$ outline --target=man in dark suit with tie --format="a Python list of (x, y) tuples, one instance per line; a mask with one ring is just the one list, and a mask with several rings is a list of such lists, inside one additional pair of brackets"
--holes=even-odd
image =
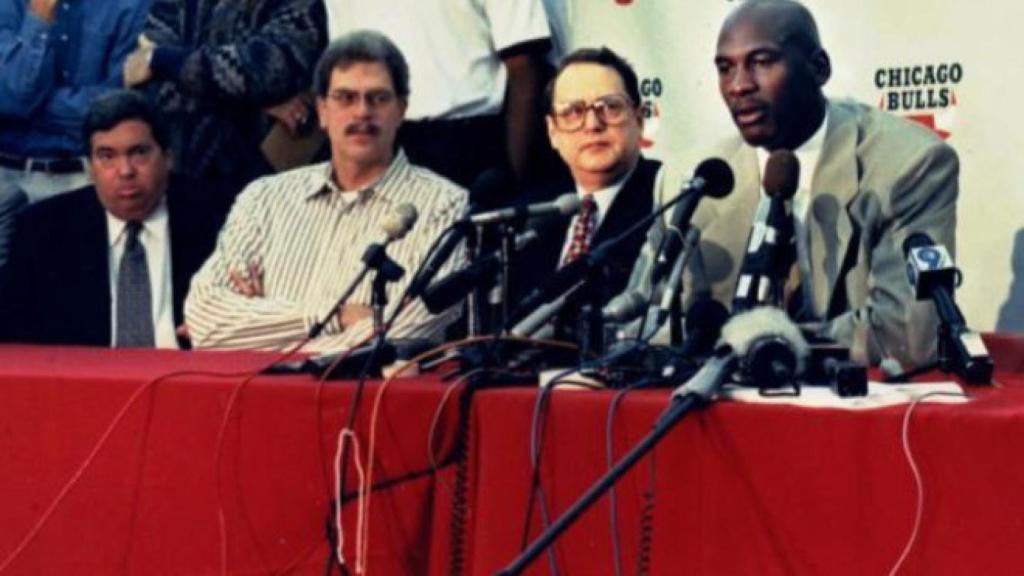
[[(564, 58), (547, 89), (548, 110), (546, 121), (550, 143), (568, 167), (571, 178), (527, 192), (529, 202), (546, 201), (571, 190), (580, 196), (582, 210), (576, 215), (540, 224), (541, 236), (518, 259), (520, 263), (512, 279), (513, 303), (540, 284), (559, 268), (578, 258), (604, 241), (615, 237), (652, 211), (654, 191), (666, 185), (661, 163), (642, 157), (640, 149), (643, 121), (637, 75), (629, 64), (609, 48), (577, 50)], [(645, 239), (644, 230), (624, 240), (613, 252), (591, 285), (593, 301), (602, 307), (625, 287), (634, 263)], [(563, 335), (571, 334), (575, 308), (581, 303), (578, 297), (568, 301), (559, 322)]]
[(103, 346), (176, 348), (187, 346), (181, 308), (191, 276), (212, 250), (218, 228), (227, 210), (218, 194), (202, 194), (195, 183), (170, 177), (171, 160), (166, 132), (154, 107), (139, 93), (120, 91), (98, 98), (85, 117), (84, 134), (94, 185), (32, 205), (18, 216), (10, 259), (0, 286), (0, 333), (5, 341)]

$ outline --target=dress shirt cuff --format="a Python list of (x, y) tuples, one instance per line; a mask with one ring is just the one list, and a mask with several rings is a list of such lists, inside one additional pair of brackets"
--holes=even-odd
[(176, 47), (157, 46), (153, 53), (150, 65), (154, 78), (161, 80), (176, 80), (178, 77), (186, 59), (190, 53), (188, 49)]

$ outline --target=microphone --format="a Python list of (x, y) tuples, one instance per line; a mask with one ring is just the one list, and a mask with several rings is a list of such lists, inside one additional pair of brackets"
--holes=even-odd
[(418, 219), (418, 211), (415, 206), (409, 203), (399, 204), (380, 224), (385, 236), (383, 242), (371, 243), (366, 249), (362, 257), (363, 267), (329, 311), (321, 320), (313, 324), (307, 334), (310, 339), (315, 338), (319, 335), (341, 307), (345, 304), (370, 270), (376, 270), (383, 281), (388, 282), (398, 281), (404, 274), (406, 270), (386, 255), (386, 247), (390, 243), (403, 238), (412, 228)]
[(410, 301), (420, 296), (428, 286), (457, 247), (464, 239), (469, 229), (468, 224), (461, 220), (471, 211), (472, 207), (467, 205), (462, 218), (454, 223), (442, 234), (448, 234), (429, 259), (424, 264), (420, 272), (410, 283), (407, 294)]
[(701, 162), (695, 170), (694, 177), (686, 184), (681, 192), (682, 197), (675, 208), (665, 234), (656, 253), (658, 257), (652, 278), (652, 283), (657, 284), (675, 260), (684, 242), (685, 235), (699, 202), (703, 197), (722, 198), (730, 194), (734, 186), (734, 175), (728, 163), (719, 158), (710, 158)]
[(674, 391), (672, 397), (674, 401), (693, 395), (709, 400), (727, 378), (737, 376), (741, 383), (754, 385), (763, 390), (775, 389), (790, 384), (804, 373), (810, 350), (798, 327), (781, 310), (771, 307), (759, 307), (734, 316), (721, 329), (721, 339), (712, 356), (692, 378)]
[(413, 227), (418, 219), (418, 210), (412, 203), (404, 203), (395, 207), (393, 211), (387, 215), (381, 223), (381, 227), (384, 232), (386, 237), (385, 244), (402, 239)]
[[(675, 197), (633, 224), (617, 236), (604, 241), (589, 252), (557, 270), (554, 275), (545, 282), (543, 286), (535, 289), (523, 299), (509, 317), (505, 327), (512, 326), (537, 307), (547, 302), (568, 290), (591, 271), (602, 265), (620, 243), (642, 229), (646, 230), (650, 223), (675, 205), (679, 204), (694, 187), (710, 190), (726, 187), (731, 190), (732, 173), (727, 164), (709, 161), (714, 168), (708, 168), (704, 175), (696, 177)], [(721, 165), (725, 165), (725, 170), (721, 170)]]
[(732, 306), (733, 312), (740, 312), (762, 305), (780, 305), (782, 301), (782, 289), (795, 254), (793, 220), (785, 204), (796, 192), (799, 184), (800, 172), (799, 159), (789, 150), (776, 150), (771, 153), (767, 161), (763, 181), (764, 190), (769, 199), (768, 213), (764, 222), (756, 221), (752, 225), (746, 255), (738, 276)]
[[(443, 278), (432, 283), (423, 292), (421, 296), (422, 300), (430, 312), (437, 314), (458, 302), (471, 290), (494, 278), (501, 264), (501, 252), (493, 252), (477, 259), (461, 270), (449, 274)], [(514, 243), (517, 251), (522, 249), (540, 236), (535, 229), (531, 229), (516, 236)]]
[(386, 245), (403, 238), (413, 227), (418, 219), (418, 211), (415, 206), (409, 203), (403, 203), (398, 206), (382, 220), (381, 227), (385, 235), (384, 241), (379, 243), (371, 243), (364, 252), (362, 259), (365, 266), (364, 273), (359, 275), (357, 279), (361, 280), (366, 270), (377, 270), (387, 282), (396, 281), (404, 275), (405, 271), (402, 267), (386, 255)]
[(696, 228), (688, 228), (682, 246), (682, 251), (676, 258), (663, 292), (661, 300), (655, 314), (651, 328), (655, 331), (663, 324), (670, 313), (673, 301), (677, 296), (681, 288), (683, 272), (699, 241), (700, 233)]
[(602, 311), (603, 318), (606, 322), (621, 323), (626, 322), (639, 316), (647, 307), (649, 303), (648, 299), (635, 290), (628, 290), (611, 299), (605, 306)]
[(981, 384), (990, 383), (994, 365), (979, 334), (969, 329), (962, 313), (956, 304), (953, 295), (959, 273), (945, 247), (934, 242), (927, 234), (916, 232), (907, 237), (902, 245), (907, 264), (908, 278), (918, 300), (932, 300), (940, 319), (939, 344), (940, 363), (945, 370), (955, 372), (968, 383)]
[(528, 218), (553, 215), (570, 216), (575, 214), (580, 210), (581, 201), (576, 193), (567, 193), (558, 197), (554, 201), (517, 206), (512, 208), (505, 208), (472, 215), (468, 217), (468, 221), (475, 225), (485, 225), (508, 221), (523, 222)]
[(696, 300), (687, 311), (685, 318), (685, 338), (678, 350), (678, 355), (686, 358), (705, 357), (711, 354), (720, 338), (723, 327), (729, 319), (729, 313), (725, 306), (718, 301), (708, 297)]
[(509, 332), (510, 335), (516, 337), (530, 337), (534, 335), (559, 313), (564, 306), (567, 300), (572, 297), (584, 285), (584, 281), (580, 280), (571, 288), (557, 298), (540, 306), (525, 318), (514, 326)]

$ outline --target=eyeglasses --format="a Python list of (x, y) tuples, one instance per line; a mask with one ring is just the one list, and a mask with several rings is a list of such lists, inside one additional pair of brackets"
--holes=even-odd
[(607, 125), (617, 126), (627, 121), (634, 107), (631, 101), (627, 96), (618, 94), (610, 94), (596, 99), (589, 104), (581, 100), (556, 103), (553, 106), (552, 116), (556, 127), (560, 130), (567, 132), (577, 131), (583, 127), (589, 110), (593, 110), (597, 117), (602, 122)]
[(386, 89), (380, 89), (370, 90), (364, 93), (352, 90), (342, 89), (338, 89), (328, 93), (328, 98), (333, 101), (342, 108), (349, 108), (357, 104), (360, 100), (364, 102), (367, 108), (374, 109), (382, 107), (387, 105), (394, 101), (396, 97), (395, 93)]
[(93, 151), (92, 156), (93, 161), (101, 168), (110, 169), (121, 165), (122, 156), (126, 158), (132, 167), (138, 168), (149, 163), (156, 153), (156, 146), (149, 144), (140, 144), (131, 147), (125, 152), (118, 151), (110, 148), (103, 148)]

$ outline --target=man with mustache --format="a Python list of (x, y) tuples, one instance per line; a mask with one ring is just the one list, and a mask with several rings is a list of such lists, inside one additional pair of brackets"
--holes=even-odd
[[(800, 274), (788, 308), (803, 310), (798, 319), (814, 332), (850, 347), (853, 359), (875, 363), (889, 357), (908, 369), (929, 362), (935, 355), (937, 318), (930, 302), (916, 302), (905, 272), (902, 243), (912, 232), (924, 232), (952, 251), (955, 247), (956, 200), (958, 195), (958, 158), (952, 148), (922, 126), (855, 102), (829, 99), (822, 91), (831, 74), (831, 60), (821, 44), (814, 18), (804, 6), (792, 0), (746, 0), (727, 17), (719, 35), (715, 57), (720, 93), (740, 134), (710, 152), (729, 161), (736, 174), (736, 190), (727, 198), (702, 200), (693, 221), (701, 233), (701, 242), (683, 282), (688, 301), (708, 295), (727, 305), (732, 299), (747, 246), (750, 222), (763, 222), (768, 202), (761, 189), (762, 173), (770, 151), (793, 150), (800, 163), (799, 188), (792, 201), (797, 256), (794, 271)], [(652, 255), (661, 235), (659, 222), (633, 275), (634, 286), (650, 279)]]
[[(194, 278), (186, 304), (186, 319), (194, 345), (206, 348), (282, 349), (301, 341), (327, 312), (362, 267), (361, 256), (369, 243), (382, 240), (381, 224), (401, 205), (411, 204), (419, 211), (418, 223), (406, 237), (389, 245), (388, 254), (407, 271), (403, 279), (388, 286), (389, 315), (434, 239), (466, 210), (466, 191), (431, 171), (413, 165), (394, 144), (409, 98), (408, 69), (403, 55), (387, 37), (375, 32), (357, 30), (333, 41), (317, 63), (314, 77), (319, 121), (330, 141), (331, 161), (256, 180), (239, 196), (220, 235), (216, 250)], [(328, 319), (325, 330), (305, 349), (313, 351), (332, 351), (356, 345), (372, 334), (370, 282), (365, 280), (339, 312)], [(454, 309), (434, 316), (417, 300), (399, 317), (389, 334), (407, 338), (439, 338), (458, 312)], [(458, 251), (441, 274), (460, 264), (465, 256)]]
[(212, 250), (223, 212), (197, 182), (170, 175), (172, 160), (167, 127), (154, 106), (139, 93), (121, 90), (98, 97), (85, 114), (83, 135), (95, 184), (30, 205), (17, 219), (9, 265), (4, 271), (0, 304), (0, 333), (5, 341), (101, 346), (174, 348), (188, 346), (176, 329), (183, 321), (182, 305), (192, 276)]
[[(407, 119), (400, 132), (399, 141), (413, 162), (427, 167), (463, 186), (469, 186), (487, 169), (506, 168), (522, 183), (541, 176), (539, 151), (542, 138), (540, 100), (547, 68), (544, 55), (550, 50), (550, 32), (544, 6), (540, 0), (325, 0), (329, 38), (361, 28), (378, 30), (392, 39), (408, 58), (414, 95), (407, 111)], [(488, 204), (506, 202), (511, 198), (473, 198)]]

